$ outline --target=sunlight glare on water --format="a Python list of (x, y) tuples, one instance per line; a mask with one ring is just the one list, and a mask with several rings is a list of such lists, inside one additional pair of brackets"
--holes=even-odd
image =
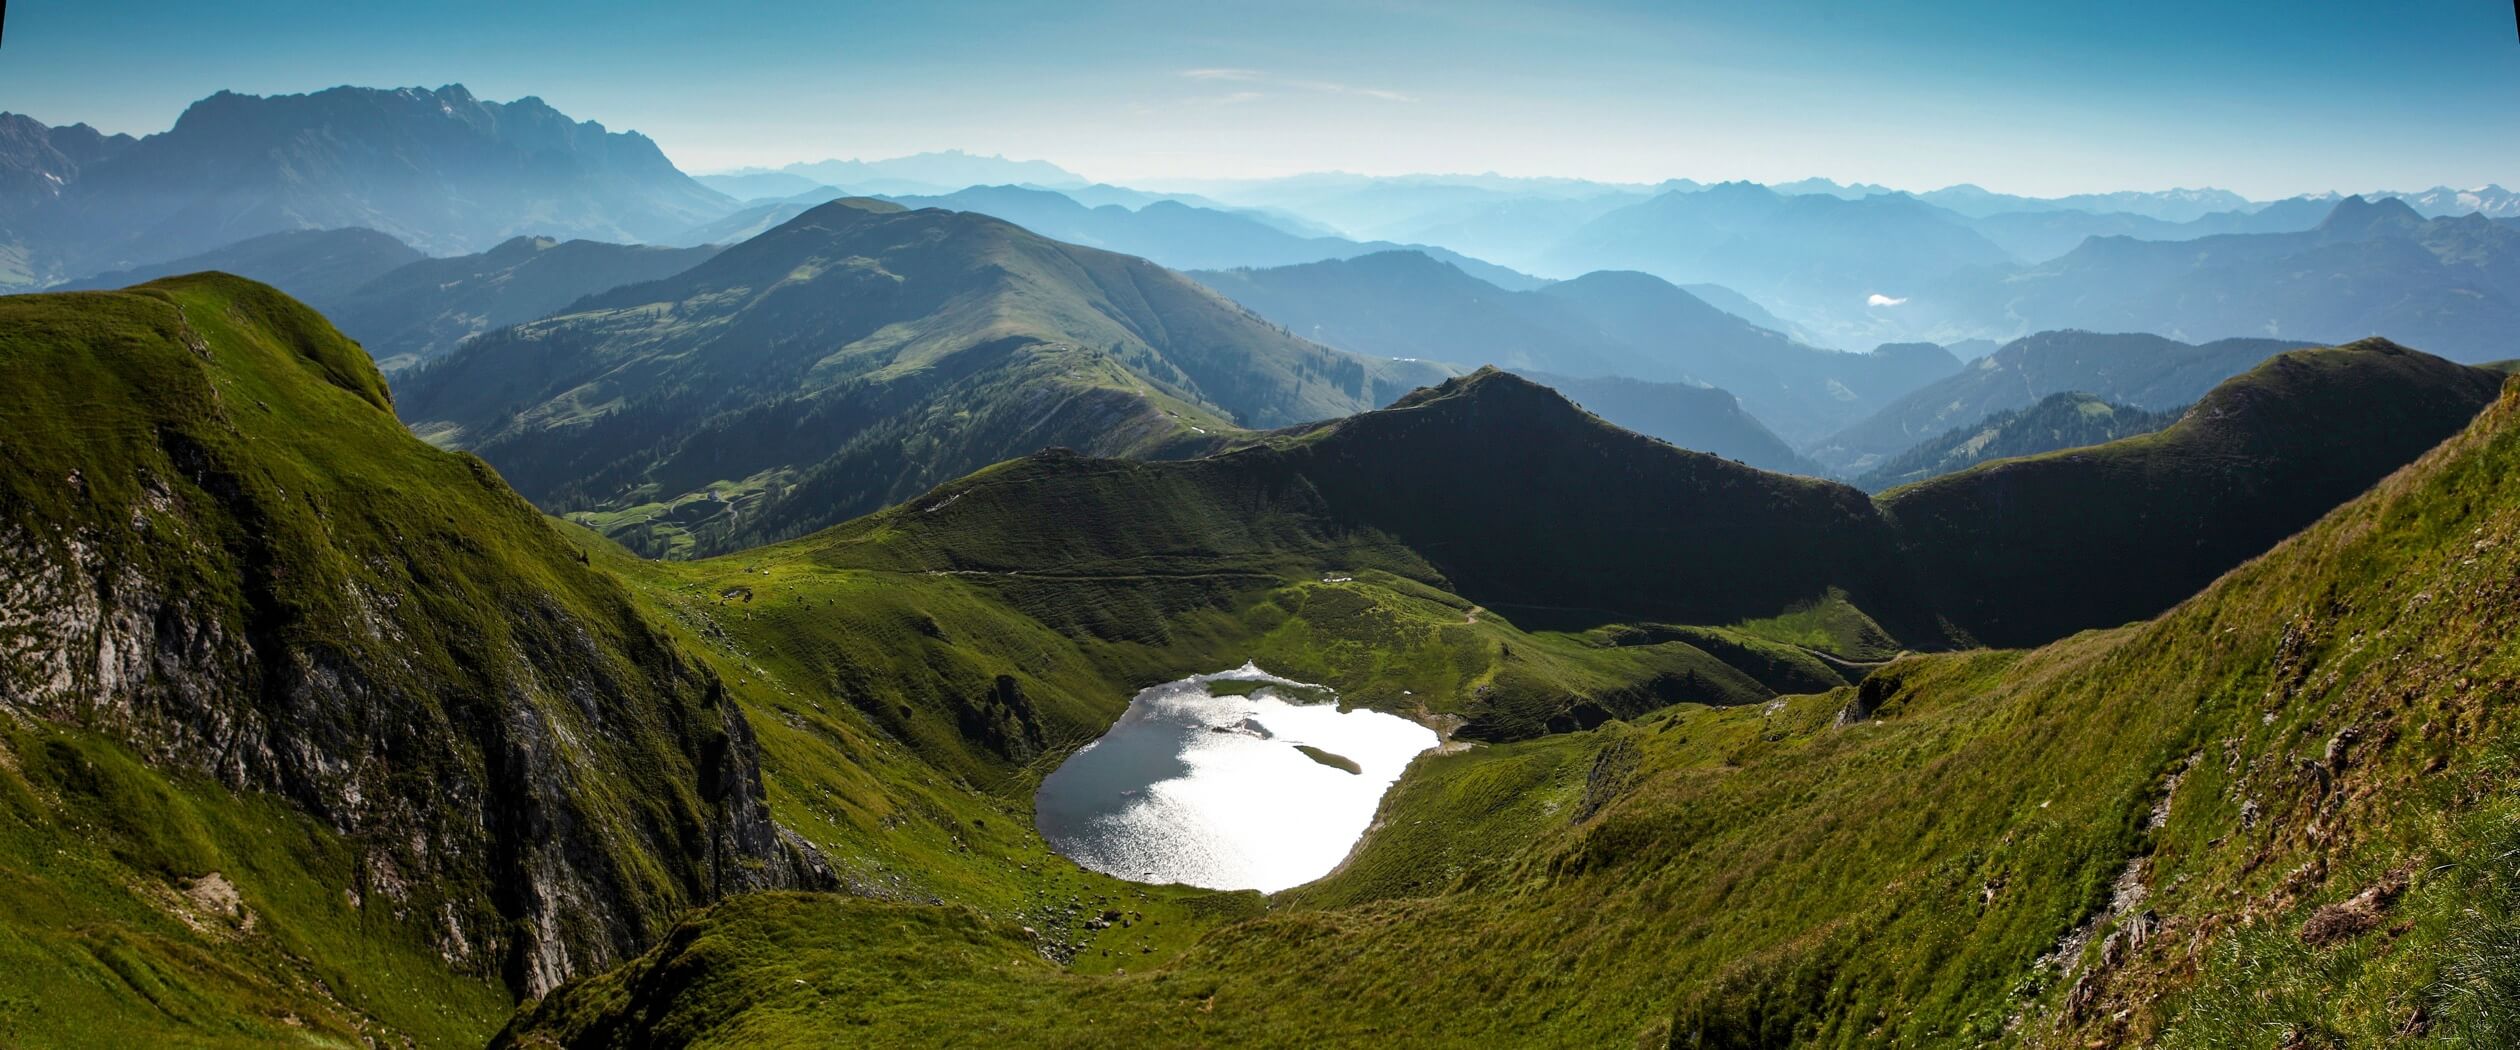
[[(1273, 892), (1316, 879), (1335, 868), (1369, 826), (1381, 798), (1416, 755), (1440, 743), (1435, 732), (1404, 718), (1366, 710), (1340, 711), (1336, 703), (1296, 703), (1278, 688), (1264, 687), (1246, 696), (1212, 696), (1209, 683), (1232, 681), (1303, 687), (1246, 663), (1242, 668), (1165, 683), (1141, 691), (1113, 727), (1046, 777), (1037, 796), (1037, 827), (1055, 849), (1088, 868), (1136, 881)], [(1318, 761), (1295, 748), (1299, 743), (1348, 759), (1361, 769), (1356, 774)]]

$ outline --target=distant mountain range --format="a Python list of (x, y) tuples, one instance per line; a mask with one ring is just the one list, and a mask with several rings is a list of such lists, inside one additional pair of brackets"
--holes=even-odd
[(1642, 190), (1612, 191), (1577, 197), (1502, 196), (1488, 193), (1409, 212), (1370, 227), (1393, 239), (1438, 244), (1483, 258), (1516, 260), (1506, 265), (1536, 266), (1572, 231), (1608, 213), (1650, 198), (1651, 194)]
[(2155, 412), (2184, 407), (2227, 378), (2242, 373), (2272, 355), (2304, 345), (2275, 340), (2238, 339), (2195, 345), (2149, 334), (2108, 334), (2062, 329), (2017, 340), (1953, 373), (1913, 389), (1865, 419), (1805, 449), (1815, 460), (1849, 475), (1867, 474), (1892, 457), (1955, 428), (1974, 425), (1997, 412), (2024, 409), (2052, 394), (2081, 393)]
[[(1539, 279), (1441, 248), (1358, 242), (1343, 238), (1297, 234), (1265, 216), (1198, 206), (1160, 197), (1134, 207), (1116, 203), (1090, 207), (1061, 191), (1000, 185), (972, 187), (940, 196), (903, 195), (882, 198), (912, 208), (941, 208), (985, 214), (1012, 222), (1049, 238), (1143, 257), (1169, 267), (1187, 269), (1285, 265), (1407, 248), (1440, 257), (1493, 283), (1520, 288), (1538, 287)], [(796, 199), (756, 205), (682, 233), (675, 243), (723, 243), (757, 234), (838, 195), (825, 188)]]
[(2520, 324), (2520, 230), (2481, 216), (2426, 219), (2402, 201), (2351, 197), (2338, 202), (2315, 228), (2293, 233), (2229, 234), (2175, 242), (2099, 237), (2047, 263), (1954, 274), (1934, 283), (1903, 308), (1918, 320), (2006, 334), (2061, 328), (2159, 332), (2190, 341), (2249, 335), (2332, 342), (2379, 334), (2463, 361), (2513, 357)]
[(1444, 373), (1432, 367), (1359, 358), (1293, 337), (1201, 286), (1141, 259), (1055, 242), (993, 217), (854, 199), (825, 204), (674, 277), (594, 295), (558, 316), (479, 337), (445, 361), (415, 373), (398, 392), (401, 411), (425, 437), (480, 452), (527, 495), (554, 509), (589, 512), (585, 520), (647, 552), (715, 551), (801, 533), (906, 497), (953, 476), (1049, 445), (1108, 455), (1168, 455), (1219, 447), (1237, 428), (1278, 426), (1359, 412)]
[(1085, 186), (1046, 187), (1035, 184), (1021, 184), (1024, 189), (1052, 189), (1088, 207), (1095, 208), (1116, 205), (1135, 210), (1160, 202), (1173, 202), (1197, 208), (1234, 213), (1297, 236), (1311, 238), (1339, 236), (1338, 231), (1322, 223), (1283, 210), (1234, 206), (1196, 194), (1184, 193), (1160, 193), (1101, 183)]
[[(686, 178), (645, 137), (570, 119), (534, 98), (493, 104), (451, 85), (437, 90), (344, 88), (270, 98), (224, 93), (196, 102), (170, 130), (138, 139), (0, 114), (0, 287), (33, 288), (155, 271), (269, 234), (311, 229), (372, 228), (433, 256), (480, 252), (520, 235), (624, 243), (726, 244), (761, 233), (838, 194), (889, 194), (909, 202), (995, 214), (1048, 236), (1194, 269), (1284, 266), (1411, 246), (1510, 291), (1600, 270), (1635, 270), (1733, 293), (1716, 305), (1813, 346), (2003, 339), (2057, 327), (2150, 331), (2189, 340), (2258, 334), (2323, 342), (2380, 333), (2468, 360), (2508, 356), (2499, 337), (2520, 315), (2499, 258), (2509, 247), (2476, 231), (2371, 229), (2337, 237), (2326, 214), (2394, 199), (2419, 221), (2454, 222), (2478, 212), (2506, 231), (2520, 220), (2520, 196), (2495, 185), (2255, 202), (2215, 188), (2033, 198), (1962, 185), (1916, 194), (1816, 178), (1775, 184), (1629, 183), (1475, 175), (1367, 176), (1331, 173), (1262, 180), (1183, 181), (1157, 190), (1096, 184), (1051, 162), (947, 151), (881, 160), (831, 160)], [(2218, 238), (2311, 234), (2327, 249), (2293, 259), (2309, 240), (2244, 242)], [(271, 271), (259, 271), (320, 301), (323, 291)], [(2200, 256), (2140, 245), (2197, 245)]]
[(2183, 241), (2225, 233), (2280, 233), (2307, 230), (2317, 226), (2333, 208), (2334, 201), (2309, 197), (2297, 197), (2246, 210), (2219, 211), (2177, 222), (2131, 212), (2098, 212), (2076, 209), (2043, 209), (1997, 213), (1972, 219), (1971, 228), (2023, 260), (2047, 260), (2071, 251), (2091, 237), (2116, 236), (2148, 241)]
[(1511, 368), (1518, 375), (1549, 388), (1612, 424), (1687, 449), (1721, 456), (1760, 469), (1784, 473), (1816, 475), (1821, 471), (1744, 409), (1733, 395), (1720, 389), (1688, 383), (1646, 381), (1617, 376), (1577, 377)]
[(401, 370), (442, 357), (476, 335), (557, 313), (581, 298), (621, 286), (656, 280), (682, 272), (716, 255), (717, 247), (675, 248), (521, 236), (475, 255), (422, 260), (397, 268), (323, 304), (325, 310), (344, 331), (360, 341), (386, 370)]
[(692, 176), (694, 181), (744, 204), (787, 198), (821, 189), (823, 184), (812, 178), (783, 171), (753, 168), (732, 172)]
[(2158, 430), (2176, 421), (2183, 412), (2177, 409), (2155, 412), (2110, 402), (2089, 394), (2075, 392), (2049, 395), (2028, 408), (2001, 410), (1975, 423), (1947, 431), (1886, 460), (1852, 481), (1859, 487), (1874, 492), (1963, 470), (1982, 462), (2097, 445)]
[(198, 255), (131, 270), (111, 272), (64, 284), (64, 289), (119, 288), (167, 276), (217, 270), (268, 283), (317, 308), (373, 355), (381, 369), (394, 372), (442, 355), (481, 332), (543, 317), (588, 294), (677, 274), (717, 253), (717, 247), (675, 248), (519, 237), (476, 255), (431, 259), (384, 233), (356, 228), (336, 230), (303, 230), (265, 235)]
[(1491, 175), (1426, 175), (1374, 176), (1329, 172), (1256, 180), (1173, 180), (1164, 188), (1187, 190), (1236, 205), (1280, 210), (1316, 220), (1354, 237), (1387, 239), (1408, 236), (1430, 224), (1476, 219), (1492, 206), (1531, 202), (1579, 202), (1599, 199), (1613, 207), (1642, 200), (1661, 192), (1700, 188), (1701, 184), (1682, 178), (1658, 184), (1624, 184), (1561, 178), (1521, 178)]
[(1011, 160), (1000, 155), (975, 155), (957, 149), (873, 161), (836, 159), (788, 164), (778, 169), (750, 168), (697, 177), (699, 182), (739, 200), (792, 196), (824, 186), (836, 187), (857, 195), (944, 193), (972, 186), (1018, 184), (1057, 188), (1084, 187), (1091, 181), (1049, 162), (1037, 160)]
[(1697, 382), (1728, 390), (1757, 418), (1788, 441), (1812, 441), (1846, 425), (1915, 387), (1959, 369), (1958, 359), (1934, 345), (1898, 346), (1861, 354), (1811, 348), (1723, 311), (1657, 277), (1639, 273), (1601, 272), (1527, 291), (1508, 292), (1416, 252), (1387, 252), (1353, 259), (1267, 269), (1198, 272), (1198, 279), (1302, 336), (1367, 355), (1438, 360), (1466, 366), (1486, 363), (1576, 377), (1620, 376), (1666, 382)]
[(1755, 184), (1730, 183), (1695, 191), (1675, 191), (1603, 215), (1572, 231), (1548, 253), (1543, 273), (1555, 274), (1604, 269), (1640, 270), (1676, 282), (1711, 282), (1738, 290), (1784, 316), (1814, 327), (1833, 340), (1864, 339), (1873, 332), (1863, 316), (1877, 304), (1896, 304), (1932, 280), (1956, 271), (2010, 263), (2014, 257), (1951, 213), (1907, 196), (1875, 196), (1852, 200), (1821, 194), (1785, 195)]
[(84, 170), (130, 148), (137, 141), (128, 135), (105, 135), (85, 124), (51, 127), (24, 115), (0, 112), (0, 232), (20, 234), (19, 226), (59, 199), (70, 186), (79, 182)]
[[(2096, 237), (2184, 243), (2222, 234), (2293, 234), (2316, 228), (2342, 199), (2330, 193), (2261, 203), (2218, 189), (2125, 192), (2044, 198), (1998, 193), (1963, 185), (1916, 195), (1816, 178), (1767, 186), (1745, 183), (1704, 185), (1681, 179), (1655, 186), (1579, 182), (1521, 186), (1513, 180), (1426, 176), (1386, 179), (1324, 175), (1238, 184), (1200, 184), (1220, 200), (1267, 205), (1389, 239), (1440, 245), (1524, 272), (1560, 279), (1599, 269), (1639, 269), (1683, 284), (1714, 283), (1743, 293), (1805, 342), (1842, 347), (1924, 339), (1945, 342), (2019, 334), (2061, 325), (2152, 330), (2192, 338), (2248, 333), (2152, 327), (2149, 321), (2023, 320), (1998, 313), (1944, 310), (1937, 302), (1972, 288), (1977, 297), (2000, 295), (2010, 273), (2038, 270)], [(2370, 200), (2401, 198), (2421, 215), (2458, 217), (2474, 212), (2520, 222), (2520, 197), (2493, 186), (2370, 195)], [(2355, 331), (2303, 331), (2305, 339), (2349, 338)], [(2126, 293), (2097, 274), (2102, 298)]]
[(426, 259), (422, 253), (390, 235), (361, 227), (335, 230), (294, 230), (262, 235), (195, 255), (135, 268), (102, 273), (61, 284), (61, 290), (117, 289), (158, 278), (207, 271), (225, 272), (269, 284), (327, 313), (357, 288), (396, 269)]
[(2212, 188), (2135, 191), (2072, 195), (2054, 198), (2036, 198), (1989, 191), (1971, 184), (1960, 184), (1915, 195), (1920, 199), (1975, 219), (2006, 213), (2061, 211), (2128, 214), (2170, 223), (2186, 223), (2217, 212), (2244, 212), (2253, 209), (2252, 201), (2230, 191)]
[(26, 120), (11, 121), (8, 199), (1, 203), (32, 284), (180, 258), (263, 234), (299, 229), (369, 227), (430, 253), (479, 251), (521, 233), (653, 242), (725, 213), (734, 202), (684, 176), (643, 136), (570, 119), (534, 97), (503, 104), (478, 100), (458, 84), (434, 90), (339, 87), (305, 95), (262, 97), (223, 92), (194, 103), (168, 131), (132, 141), (100, 140), (85, 128), (47, 129), (39, 140)]
[[(2491, 183), (2478, 188), (2459, 189), (2443, 186), (2421, 191), (2384, 191), (2364, 194), (2368, 199), (2393, 198), (2405, 203), (2426, 217), (2456, 217), (2478, 212), (2495, 219), (2520, 218), (2520, 193)], [(2333, 201), (2336, 197), (2332, 194), (2325, 198)]]

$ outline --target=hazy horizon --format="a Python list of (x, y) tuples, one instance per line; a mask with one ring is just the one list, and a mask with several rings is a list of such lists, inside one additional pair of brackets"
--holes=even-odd
[[(800, 158), (778, 164), (752, 164), (712, 168), (679, 167), (692, 176), (726, 176), (788, 172), (790, 168), (829, 162), (878, 164), (924, 156), (956, 154), (1011, 163), (1050, 163), (1081, 177), (1089, 184), (1107, 184), (1149, 190), (1320, 177), (1449, 180), (1506, 179), (1539, 182), (1581, 183), (1643, 189), (1683, 180), (1712, 185), (1734, 180), (1773, 186), (1823, 179), (1846, 187), (1877, 186), (1892, 192), (1921, 194), (1968, 184), (1992, 192), (2036, 198), (2064, 197), (2087, 193), (2133, 192), (2146, 193), (2237, 191), (2220, 185), (2121, 185), (2099, 190), (2082, 190), (2052, 194), (2021, 193), (2007, 187), (1973, 180), (1927, 185), (1889, 185), (1878, 180), (1814, 173), (1766, 179), (1724, 179), (1697, 177), (1684, 172), (1653, 179), (1605, 179), (1546, 172), (1387, 170), (1312, 169), (1265, 176), (1177, 177), (1157, 176), (1134, 180), (1104, 178), (1049, 157), (1013, 156), (978, 148), (947, 146), (905, 154)], [(2434, 189), (2477, 190), (2493, 187), (2509, 188), (2497, 180), (2470, 184), (2432, 182), (2422, 185), (2334, 187), (2272, 197), (2242, 194), (2260, 203), (2302, 196), (2370, 194), (2376, 192), (2411, 192)]]
[(2205, 10), (2157, 2), (2066, 10), (1983, 3), (1924, 5), (1785, 4), (1754, 11), (1599, 2), (1563, 12), (1517, 3), (1452, 7), (1393, 0), (1366, 5), (1296, 4), (1264, 14), (1187, 10), (1127, 0), (1053, 11), (992, 2), (915, 10), (764, 4), (741, 11), (618, 10), (579, 1), (515, 8), (476, 3), (342, 13), (284, 0), (217, 10), (153, 1), (114, 8), (20, 8), (10, 25), (0, 87), (11, 111), (139, 135), (165, 129), (188, 103), (222, 89), (257, 94), (462, 83), (488, 100), (538, 96), (574, 117), (645, 133), (688, 172), (953, 150), (1047, 160), (1096, 181), (1143, 185), (1340, 171), (1371, 175), (1480, 172), (1632, 183), (1827, 178), (1921, 191), (1961, 183), (2032, 196), (2212, 185), (2261, 200), (2311, 193), (2483, 186), (2520, 172), (2520, 115), (2505, 96), (2520, 68), (2511, 17), (2497, 5), (2224, 5)]

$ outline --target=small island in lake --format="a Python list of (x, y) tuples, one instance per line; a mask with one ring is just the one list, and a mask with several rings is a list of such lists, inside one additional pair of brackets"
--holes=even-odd
[(1308, 745), (1294, 744), (1295, 749), (1320, 764), (1345, 771), (1351, 774), (1362, 775), (1362, 769), (1356, 761), (1343, 756)]

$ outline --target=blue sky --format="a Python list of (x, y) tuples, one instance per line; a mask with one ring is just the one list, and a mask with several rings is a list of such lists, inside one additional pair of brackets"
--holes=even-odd
[(1830, 177), (1923, 190), (1959, 181), (2036, 194), (2215, 184), (2263, 198), (2301, 192), (2520, 182), (2520, 39), (2501, 0), (2380, 3), (1605, 3), (1348, 2), (1211, 5), (1145, 2), (816, 4), (733, 0), (694, 6), (543, 0), (379, 4), (238, 0), (222, 4), (28, 0), (11, 4), (0, 60), (0, 108), (138, 134), (165, 129), (188, 102), (219, 89), (291, 93), (344, 83), (384, 86), (464, 84), (486, 99), (539, 95), (571, 115), (648, 133), (687, 171), (950, 148), (1047, 159), (1097, 178), (1143, 184), (1333, 169), (1369, 172), (1480, 171), (1625, 180)]

